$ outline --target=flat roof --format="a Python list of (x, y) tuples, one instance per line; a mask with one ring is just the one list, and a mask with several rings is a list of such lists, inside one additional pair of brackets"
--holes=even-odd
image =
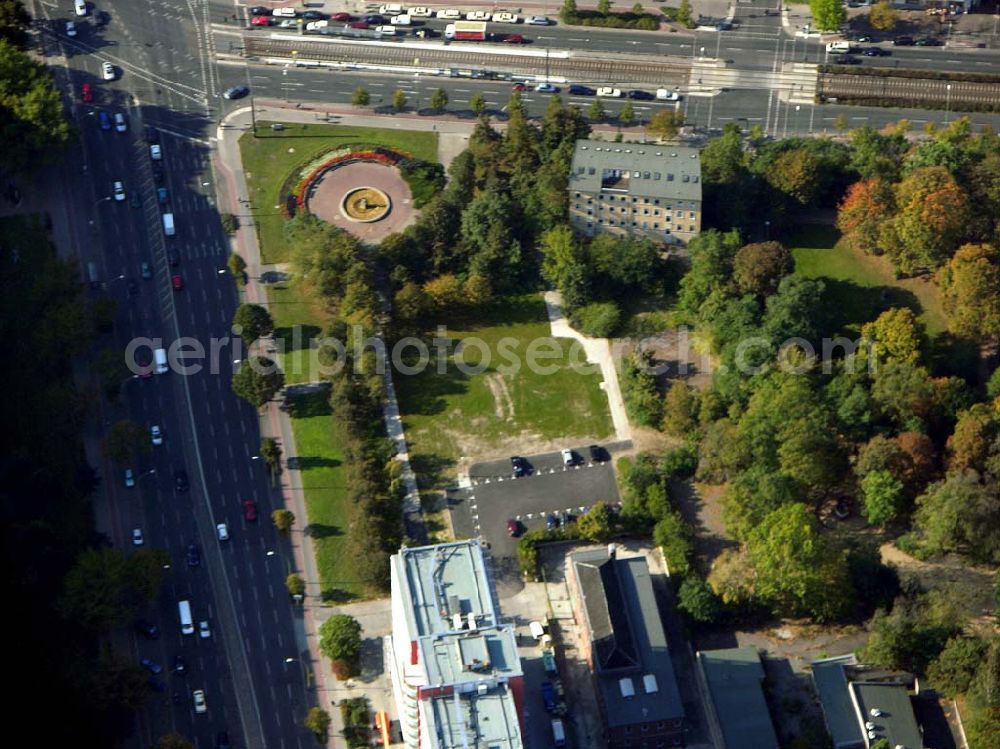
[(707, 685), (713, 709), (723, 735), (724, 746), (719, 749), (778, 749), (779, 745), (761, 685), (765, 675), (758, 651), (752, 647), (736, 648), (697, 652), (697, 660)]
[[(702, 196), (700, 153), (698, 149), (675, 145), (620, 143), (592, 140), (578, 140), (576, 144), (570, 172), (570, 189), (596, 193), (604, 189), (610, 192), (655, 198), (700, 201)], [(612, 173), (619, 173), (623, 179), (616, 179), (612, 185), (608, 180)]]
[(452, 695), (421, 702), (422, 720), (426, 731), (436, 739), (433, 745), (442, 749), (522, 749), (523, 743), (514, 697), (508, 684), (501, 684), (487, 690)]
[(858, 707), (857, 714), (865, 723), (864, 729), (875, 737), (869, 740), (873, 742), (881, 739), (887, 739), (891, 747), (900, 747), (904, 749), (923, 749), (922, 734), (917, 723), (908, 691), (902, 684), (859, 682), (851, 682), (851, 694)]
[(427, 686), (450, 685), (471, 682), (479, 683), (488, 680), (520, 676), (522, 672), (512, 625), (502, 625), (489, 628), (451, 633), (418, 639), (421, 661), (427, 669)]
[(813, 680), (820, 700), (826, 724), (836, 749), (854, 749), (865, 745), (848, 687), (848, 682), (845, 672), (845, 666), (855, 665), (857, 661), (853, 653), (814, 661), (812, 665)]

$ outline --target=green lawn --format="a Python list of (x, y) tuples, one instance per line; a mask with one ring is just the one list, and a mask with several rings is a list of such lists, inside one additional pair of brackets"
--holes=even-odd
[(317, 346), (310, 346), (310, 340), (319, 339), (328, 317), (320, 310), (307, 303), (293, 282), (268, 285), (267, 290), (270, 310), (275, 326), (275, 338), (284, 342), (279, 350), (284, 352), (276, 355), (276, 359), (285, 375), (286, 384), (298, 384), (320, 380)]
[(437, 133), (377, 128), (362, 128), (322, 124), (285, 124), (282, 131), (272, 131), (270, 122), (257, 122), (257, 139), (250, 132), (240, 138), (241, 153), (261, 250), (262, 263), (287, 262), (291, 249), (285, 244), (280, 203), (281, 188), (293, 174), (324, 154), (348, 146), (384, 146), (408, 153), (419, 159), (437, 162)]
[[(603, 439), (612, 433), (612, 424), (599, 370), (586, 365), (582, 351), (571, 359), (585, 364), (585, 371), (571, 362), (568, 339), (552, 339), (543, 301), (538, 294), (506, 298), (473, 320), (441, 319), (451, 340), (475, 337), (484, 342), (491, 361), (481, 374), (465, 374), (457, 367), (454, 346), (450, 347), (445, 374), (439, 374), (434, 348), (430, 365), (420, 374), (395, 373), (395, 384), (409, 444), (411, 460), (423, 490), (439, 488), (452, 480), (458, 459), (529, 451), (530, 445), (555, 440)], [(525, 351), (533, 339), (559, 343), (562, 353), (540, 363), (552, 366), (553, 373), (532, 372), (525, 364)], [(500, 371), (510, 358), (501, 356), (500, 339), (506, 339), (505, 348), (516, 355), (523, 365), (514, 374)], [(481, 362), (482, 352), (469, 342), (458, 358), (471, 366)]]
[(833, 327), (841, 332), (858, 334), (861, 324), (874, 319), (883, 311), (891, 307), (907, 306), (917, 314), (932, 338), (945, 331), (946, 323), (937, 288), (929, 279), (895, 279), (890, 262), (886, 258), (869, 256), (851, 249), (839, 241), (839, 233), (830, 226), (805, 226), (782, 240), (794, 255), (796, 272), (807, 277), (822, 279), (827, 287), (821, 301), (823, 308), (830, 316)]

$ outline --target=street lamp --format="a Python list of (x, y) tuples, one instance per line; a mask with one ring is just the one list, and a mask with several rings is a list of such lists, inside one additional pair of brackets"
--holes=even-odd
[(797, 132), (798, 128), (798, 113), (800, 110), (800, 105), (796, 105), (795, 108), (796, 115), (794, 128), (793, 135)]
[(952, 87), (950, 83), (946, 85), (946, 111), (945, 124), (947, 125), (949, 121), (950, 111), (950, 94)]

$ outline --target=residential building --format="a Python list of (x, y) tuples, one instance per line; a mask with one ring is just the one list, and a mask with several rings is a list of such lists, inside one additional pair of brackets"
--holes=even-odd
[(710, 729), (716, 749), (778, 749), (779, 745), (762, 688), (765, 674), (757, 649), (752, 647), (736, 648), (697, 652), (698, 677), (704, 693)]
[(635, 234), (649, 237), (669, 244), (685, 245), (700, 232), (702, 215), (702, 193), (700, 153), (697, 149), (674, 145), (642, 144), (581, 140), (576, 143), (568, 187), (571, 224), (579, 234), (591, 237), (602, 231), (617, 235)]
[(585, 551), (571, 554), (568, 561), (569, 582), (573, 601), (574, 616), (585, 637), (584, 653), (591, 670), (605, 728), (608, 749), (657, 749), (684, 744), (684, 712), (647, 562), (643, 556), (620, 558), (612, 544), (608, 549)]
[(887, 671), (858, 663), (854, 655), (850, 654), (818, 660), (812, 663), (813, 678), (834, 749), (868, 749), (883, 738), (895, 749), (924, 749), (922, 731), (916, 719), (910, 694), (916, 683), (911, 675)]
[(464, 541), (409, 549), (404, 548), (390, 558), (392, 633), (386, 639), (386, 661), (405, 745), (410, 749), (469, 749), (476, 746), (494, 749), (522, 749), (523, 677), (512, 624), (501, 623), (484, 547), (478, 541)]

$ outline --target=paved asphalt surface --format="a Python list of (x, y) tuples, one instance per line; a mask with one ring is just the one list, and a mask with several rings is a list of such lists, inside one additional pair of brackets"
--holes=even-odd
[[(63, 35), (64, 20), (74, 18), (70, 0), (35, 3), (48, 55), (65, 54), (68, 69), (55, 68), (81, 134), (76, 166), (66, 171), (63, 195), (51, 199), (73, 218), (80, 261), (97, 263), (105, 292), (119, 302), (113, 345), (124, 347), (134, 336), (161, 337), (167, 344), (184, 335), (204, 342), (226, 335), (237, 300), (229, 278), (219, 274), (229, 250), (214, 205), (209, 145), (219, 118), (247, 102), (227, 102), (218, 97), (223, 88), (249, 83), (256, 95), (306, 102), (344, 103), (362, 83), (387, 103), (396, 87), (406, 89), (418, 109), (440, 85), (450, 94), (450, 110), (461, 110), (474, 91), (482, 92), (497, 112), (505, 105), (510, 91), (498, 82), (408, 78), (386, 73), (337, 73), (215, 61), (238, 40), (237, 24), (222, 21), (238, 9), (228, 0), (99, 0), (73, 40)], [(243, 356), (225, 347), (220, 372), (133, 379), (124, 386), (126, 404), (108, 415), (162, 427), (166, 440), (144, 458), (136, 488), (126, 490), (117, 469), (105, 478), (118, 523), (113, 541), (127, 547), (132, 527), (142, 527), (147, 547), (166, 549), (172, 559), (158, 607), (150, 615), (163, 632), (158, 640), (139, 639), (132, 654), (168, 667), (179, 653), (188, 662), (186, 675), (161, 674), (166, 693), (153, 695), (140, 717), (134, 746), (147, 746), (170, 730), (192, 737), (198, 747), (212, 746), (217, 732), (227, 731), (235, 746), (308, 747), (315, 741), (300, 725), (310, 702), (298, 662), (301, 627), (283, 589), (288, 551), (267, 517), (273, 506), (265, 467), (255, 457), (260, 443), (256, 413), (230, 393), (231, 360)], [(468, 524), (478, 522), (498, 557), (514, 553), (504, 525), (507, 517), (521, 518), (527, 528), (543, 523), (538, 513), (585, 508), (596, 500), (618, 501), (611, 466), (583, 464), (563, 472), (557, 455), (535, 458), (535, 476), (511, 481), (484, 480), (509, 472), (509, 465), (475, 466), (476, 484), (463, 500)], [(777, 61), (819, 57), (819, 45), (781, 37), (777, 18), (758, 15), (766, 3), (740, 4), (741, 28), (724, 34), (687, 35), (516, 27), (538, 45), (721, 57), (742, 68), (770, 70)], [(758, 91), (734, 90), (712, 98), (685, 97), (688, 122), (719, 127), (727, 121), (768, 124), (778, 135), (826, 129), (843, 112), (852, 126), (882, 123), (906, 117), (918, 124), (944, 114), (903, 110), (773, 105)], [(942, 69), (997, 70), (1000, 60), (996, 50), (896, 49), (890, 61)], [(142, 133), (144, 124), (158, 128), (163, 148), (162, 178), (177, 225), (176, 237), (163, 237), (153, 169)], [(176, 601), (191, 599), (195, 621), (209, 620), (211, 638), (180, 634)], [(126, 113), (128, 133), (100, 130), (99, 111)], [(175, 492), (172, 471), (184, 466), (192, 480), (189, 493)], [(245, 522), (240, 503), (248, 497), (257, 500), (260, 520)], [(205, 689), (208, 714), (193, 713), (191, 690)], [(524, 97), (532, 114), (541, 114), (549, 98), (531, 93)], [(116, 64), (118, 80), (104, 83), (99, 75), (102, 59)], [(201, 548), (201, 565), (188, 567), (184, 554), (191, 543)], [(112, 181), (123, 180), (128, 199), (120, 203), (111, 198)], [(232, 540), (220, 544), (214, 535), (216, 522), (228, 523)], [(81, 102), (81, 84), (90, 83), (97, 95), (92, 105)], [(648, 117), (657, 105), (635, 101), (637, 116)], [(170, 275), (183, 276), (183, 291), (171, 291)], [(153, 279), (140, 279), (141, 262), (152, 264)], [(107, 12), (110, 20), (104, 28), (95, 23), (95, 12)], [(168, 249), (181, 256), (178, 267), (168, 266)], [(993, 115), (972, 115), (975, 124), (997, 121)], [(573, 97), (569, 100), (585, 107), (592, 99)], [(142, 206), (129, 205), (134, 193), (141, 195)], [(138, 294), (129, 294), (129, 280), (138, 285)]]

